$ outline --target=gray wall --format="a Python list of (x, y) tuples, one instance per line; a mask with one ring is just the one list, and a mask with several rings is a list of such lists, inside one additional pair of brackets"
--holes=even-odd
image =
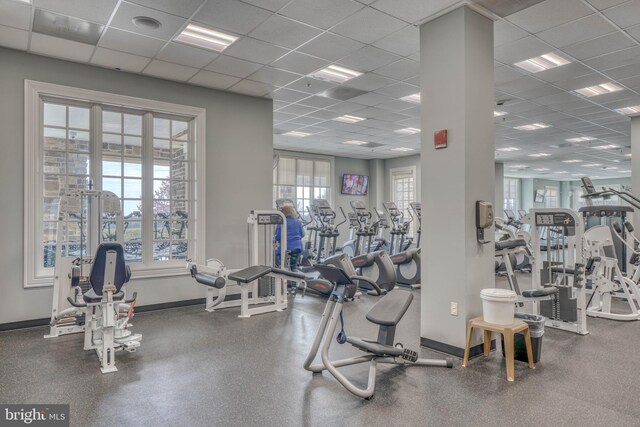
[[(24, 169), (23, 139), (24, 80), (28, 79), (206, 108), (207, 112), (206, 135), (207, 144), (206, 163), (206, 208), (207, 230), (206, 256), (219, 258), (232, 268), (246, 265), (247, 244), (246, 239), (246, 216), (251, 209), (270, 207), (272, 202), (272, 101), (229, 93), (53, 59), (0, 48), (0, 124), (3, 154), (0, 158), (0, 192), (4, 201), (0, 206), (0, 216), (3, 220), (2, 256), (0, 262), (2, 295), (0, 299), (0, 323), (50, 317), (52, 288), (23, 289), (23, 213)], [(130, 291), (138, 291), (140, 305), (204, 297), (205, 290), (186, 276), (153, 279), (135, 280), (135, 275), (129, 287)]]
[[(343, 174), (354, 174), (369, 175), (371, 179), (369, 164), (369, 160), (340, 157), (335, 157), (334, 164), (334, 172), (335, 182), (334, 187), (335, 191), (334, 196), (334, 205), (333, 209), (337, 212), (339, 219), (341, 215), (338, 208), (342, 207), (346, 213), (353, 211), (349, 203), (353, 200), (360, 200), (364, 202), (371, 211), (374, 219), (375, 215), (372, 205), (370, 207), (370, 193), (374, 191), (372, 182), (370, 180), (368, 194), (365, 196), (359, 196), (343, 195), (340, 193)], [(337, 241), (339, 246), (348, 239), (348, 223), (345, 223), (340, 229), (340, 235)]]

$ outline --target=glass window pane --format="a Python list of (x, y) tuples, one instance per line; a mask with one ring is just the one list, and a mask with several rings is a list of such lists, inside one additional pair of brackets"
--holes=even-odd
[(90, 156), (87, 154), (71, 153), (67, 153), (67, 173), (71, 174), (82, 175), (90, 175)]
[(123, 133), (131, 135), (142, 135), (142, 116), (129, 114), (124, 114), (123, 120), (124, 122), (124, 131)]
[(176, 180), (185, 180), (189, 178), (188, 163), (179, 161), (171, 161), (171, 179)]
[(314, 161), (314, 186), (320, 186), (327, 187), (331, 185), (330, 182), (330, 169), (331, 163), (327, 161)]
[(304, 185), (306, 186), (311, 185), (311, 179), (313, 172), (313, 166), (314, 162), (310, 160), (306, 160), (298, 159), (297, 162), (297, 166), (296, 185)]
[(170, 199), (170, 195), (171, 185), (169, 180), (154, 180), (153, 184), (154, 188), (154, 199), (159, 199), (166, 200)]
[(88, 108), (76, 107), (69, 107), (68, 113), (69, 115), (69, 127), (74, 128), (88, 130), (90, 127), (90, 111)]
[(170, 165), (168, 161), (156, 160), (155, 159), (153, 169), (153, 175), (154, 179), (170, 179)]
[(120, 135), (107, 134), (103, 134), (103, 139), (102, 150), (103, 154), (121, 155), (122, 150), (122, 143)]
[(142, 210), (141, 206), (142, 204), (141, 200), (123, 200), (123, 215), (125, 219), (136, 220), (140, 221), (142, 214)]
[(153, 145), (154, 147), (154, 158), (171, 159), (171, 144), (169, 140), (158, 139), (154, 139)]
[(185, 200), (189, 199), (189, 189), (187, 181), (172, 181), (171, 188), (171, 198), (174, 200)]
[(106, 191), (110, 191), (120, 198), (122, 197), (121, 191), (121, 187), (122, 181), (120, 178), (102, 178), (102, 190)]
[(106, 132), (117, 133), (121, 133), (122, 129), (121, 122), (122, 118), (122, 114), (120, 113), (107, 111), (103, 111), (102, 119), (103, 121), (103, 131)]
[(103, 175), (108, 176), (122, 176), (122, 165), (120, 161), (103, 160), (102, 165), (102, 171)]
[(172, 141), (171, 155), (172, 159), (177, 160), (188, 160), (188, 143), (186, 142)]
[(167, 119), (158, 118), (154, 117), (153, 122), (153, 136), (157, 138), (165, 138), (170, 139), (170, 121)]
[(171, 204), (169, 200), (154, 199), (153, 204), (153, 214), (155, 219), (166, 219), (168, 220), (171, 216)]
[(123, 164), (124, 176), (131, 177), (142, 177), (142, 165), (139, 159), (135, 159), (125, 158)]
[(124, 153), (125, 155), (141, 157), (142, 155), (142, 139), (139, 137), (128, 136), (124, 136)]
[(66, 156), (65, 152), (61, 151), (44, 151), (43, 156), (43, 172), (47, 174), (64, 174), (66, 171)]
[(64, 129), (60, 129), (44, 127), (44, 138), (43, 142), (44, 144), (43, 149), (66, 150), (66, 133)]
[(124, 179), (124, 191), (123, 198), (140, 198), (142, 194), (142, 181), (139, 179)]
[(295, 159), (287, 158), (280, 157), (278, 165), (278, 184), (285, 185), (296, 185), (295, 170), (295, 166), (296, 162)]
[(61, 195), (64, 190), (65, 186), (65, 177), (57, 175), (51, 175), (45, 174), (43, 180), (43, 197), (57, 197)]
[(188, 138), (188, 122), (183, 121), (179, 121), (173, 120), (172, 123), (172, 139), (178, 139), (176, 140), (186, 141)]
[(160, 220), (158, 221), (154, 221), (153, 226), (154, 240), (170, 240), (171, 224), (169, 220)]
[(44, 125), (66, 127), (66, 106), (54, 104), (46, 103), (44, 105)]
[(188, 254), (188, 241), (172, 241), (171, 246), (171, 255), (172, 259), (186, 259)]
[(90, 136), (89, 132), (70, 130), (69, 132), (68, 145), (68, 149), (73, 151), (90, 152)]

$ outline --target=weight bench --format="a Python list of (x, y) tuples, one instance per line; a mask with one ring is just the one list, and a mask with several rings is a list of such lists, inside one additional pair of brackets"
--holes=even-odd
[[(206, 267), (212, 273), (205, 273), (199, 270), (197, 265), (189, 262), (187, 265), (193, 278), (199, 283), (207, 287), (206, 310), (212, 312), (217, 309), (240, 306), (241, 310), (239, 317), (244, 318), (259, 314), (275, 311), (283, 311), (289, 305), (286, 296), (286, 281), (292, 281), (305, 284), (306, 275), (278, 268), (261, 265), (253, 266), (238, 270), (227, 270), (218, 260), (210, 260), (211, 266)], [(240, 300), (226, 300), (228, 282), (233, 282), (240, 287)], [(268, 296), (260, 296), (259, 287), (262, 278), (273, 280), (268, 283), (272, 291)]]
[[(379, 326), (377, 339), (370, 339), (346, 336), (343, 325), (337, 339), (340, 344), (348, 343), (367, 354), (359, 356), (335, 361), (329, 360), (329, 350), (339, 322), (342, 322), (342, 313), (344, 302), (352, 299), (357, 289), (357, 284), (341, 269), (328, 265), (315, 265), (322, 277), (334, 284), (334, 290), (327, 302), (320, 325), (311, 349), (304, 364), (304, 368), (314, 373), (320, 373), (326, 369), (333, 376), (349, 391), (357, 396), (367, 399), (371, 398), (375, 391), (377, 363), (403, 365), (452, 367), (452, 359), (441, 360), (419, 359), (417, 351), (405, 348), (399, 343), (394, 344), (396, 327), (412, 302), (413, 296), (409, 291), (395, 290), (391, 291), (381, 298), (369, 311), (366, 315), (367, 320)], [(366, 388), (361, 388), (355, 385), (340, 372), (337, 368), (369, 362), (368, 382)], [(322, 344), (321, 363), (312, 364)]]

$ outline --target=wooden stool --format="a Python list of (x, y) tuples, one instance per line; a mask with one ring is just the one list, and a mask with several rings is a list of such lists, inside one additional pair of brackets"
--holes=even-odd
[(490, 352), (492, 331), (502, 334), (504, 343), (506, 360), (507, 377), (508, 381), (514, 382), (514, 337), (515, 333), (524, 331), (529, 368), (534, 369), (533, 357), (531, 339), (529, 328), (527, 324), (521, 320), (515, 320), (513, 324), (507, 325), (501, 325), (489, 323), (484, 321), (483, 317), (478, 317), (468, 321), (466, 345), (464, 356), (463, 367), (467, 368), (473, 328), (484, 329), (484, 358), (488, 357)]

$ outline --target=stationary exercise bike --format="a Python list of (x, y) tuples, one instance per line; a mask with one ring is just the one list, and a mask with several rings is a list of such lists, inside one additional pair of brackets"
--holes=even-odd
[(396, 270), (396, 278), (398, 285), (406, 286), (412, 289), (419, 289), (421, 277), (421, 250), (419, 247), (401, 251), (405, 239), (404, 237), (410, 225), (411, 221), (404, 221), (404, 215), (393, 202), (384, 202), (383, 206), (389, 216), (392, 225), (390, 233), (391, 239), (390, 249), (391, 251), (391, 260), (395, 266)]
[[(305, 369), (314, 373), (319, 373), (326, 370), (351, 393), (362, 398), (369, 399), (374, 395), (377, 367), (377, 363), (411, 366), (435, 366), (451, 368), (453, 364), (452, 359), (439, 360), (418, 358), (418, 352), (404, 347), (401, 343), (394, 343), (396, 328), (412, 301), (413, 296), (410, 292), (398, 290), (389, 293), (378, 301), (366, 315), (367, 320), (379, 326), (377, 339), (369, 339), (347, 336), (344, 329), (343, 310), (345, 302), (352, 300), (358, 286), (354, 282), (357, 278), (352, 277), (343, 270), (333, 266), (317, 265), (317, 269), (324, 278), (335, 284), (335, 288), (326, 304), (317, 334), (304, 364)], [(365, 353), (360, 356), (333, 361), (329, 357), (329, 352), (339, 321), (342, 328), (336, 339), (341, 344), (348, 343)], [(341, 367), (354, 365), (369, 362), (368, 382), (366, 388), (358, 387), (337, 369)], [(313, 363), (322, 344), (321, 363)]]

